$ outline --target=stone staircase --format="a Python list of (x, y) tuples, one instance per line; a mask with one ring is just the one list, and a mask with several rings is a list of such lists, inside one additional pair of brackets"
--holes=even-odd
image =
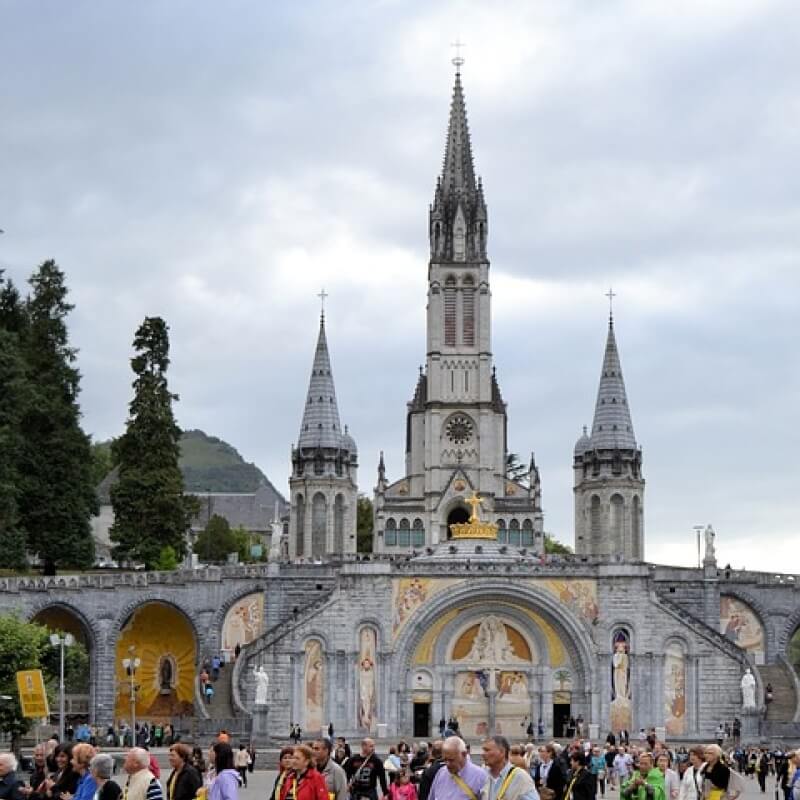
[(232, 696), (232, 679), (234, 671), (234, 664), (230, 663), (221, 668), (219, 677), (216, 682), (213, 682), (214, 692), (212, 703), (203, 705), (211, 720), (217, 720), (230, 719), (235, 716), (233, 709)]
[(797, 699), (794, 682), (785, 665), (778, 663), (771, 665), (758, 667), (764, 687), (769, 683), (773, 690), (773, 701), (766, 706), (765, 721), (772, 723), (788, 723), (794, 720), (797, 709)]

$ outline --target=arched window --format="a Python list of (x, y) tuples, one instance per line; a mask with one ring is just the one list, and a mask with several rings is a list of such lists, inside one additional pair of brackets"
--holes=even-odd
[(344, 545), (344, 497), (341, 493), (336, 495), (334, 506), (334, 542), (333, 551), (336, 553), (343, 553), (345, 548)]
[(445, 280), (444, 299), (444, 342), (445, 346), (452, 347), (456, 347), (456, 282), (454, 276), (450, 276)]
[(642, 552), (641, 519), (641, 503), (638, 495), (635, 495), (632, 500), (631, 513), (631, 529), (633, 546), (632, 551), (635, 559), (641, 559), (643, 556)]
[(473, 346), (475, 342), (475, 304), (474, 300), (475, 296), (474, 282), (471, 276), (466, 276), (463, 281), (464, 285), (462, 292), (462, 341), (465, 346)]
[(533, 524), (530, 519), (523, 520), (521, 544), (525, 547), (533, 546), (534, 542)]
[(412, 547), (424, 547), (425, 543), (425, 533), (423, 520), (415, 517), (412, 528)]
[(318, 557), (322, 556), (326, 553), (327, 545), (327, 501), (322, 493), (318, 493), (314, 495), (312, 502), (312, 546), (311, 553), (312, 557)]
[(506, 523), (504, 519), (499, 519), (496, 524), (498, 525), (497, 541), (501, 544), (508, 544), (508, 536), (506, 527)]
[(519, 547), (521, 544), (520, 525), (518, 520), (512, 519), (509, 525), (509, 544)]
[(385, 524), (384, 539), (384, 546), (393, 547), (397, 545), (397, 540), (396, 521), (393, 519), (388, 519)]
[(590, 528), (592, 553), (598, 553), (602, 536), (601, 501), (597, 495), (593, 495), (591, 499), (590, 512)]
[(410, 524), (408, 519), (402, 518), (399, 523), (398, 530), (398, 546), (403, 547), (410, 547)]
[(304, 537), (305, 515), (305, 500), (303, 494), (298, 494), (296, 500), (296, 514), (295, 545), (295, 551), (297, 556), (302, 556), (304, 552)]
[(624, 498), (619, 494), (614, 494), (610, 500), (610, 528), (612, 552), (625, 553), (626, 549), (624, 545)]

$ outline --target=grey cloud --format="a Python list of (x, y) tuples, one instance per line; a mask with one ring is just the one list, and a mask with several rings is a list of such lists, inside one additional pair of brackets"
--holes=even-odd
[[(618, 290), (618, 336), (637, 436), (644, 449), (650, 551), (692, 563), (691, 525), (711, 521), (718, 527), (720, 555), (754, 536), (775, 546), (796, 533), (797, 506), (791, 486), (797, 442), (800, 189), (794, 165), (800, 114), (800, 58), (793, 40), (800, 12), (790, 3), (737, 3), (683, 14), (668, 4), (612, 3), (589, 14), (584, 3), (511, 4), (495, 12), (511, 38), (534, 42), (513, 71), (504, 52), (483, 53), (479, 12), (455, 3), (433, 9), (425, 4), (236, 4), (224, 14), (210, 3), (88, 3), (9, 6), (0, 35), (2, 71), (15, 77), (0, 88), (4, 120), (0, 133), (0, 262), (20, 281), (42, 259), (53, 256), (65, 267), (76, 304), (72, 335), (81, 349), (86, 427), (101, 438), (121, 431), (130, 394), (130, 340), (144, 314), (163, 314), (172, 328), (173, 378), (181, 424), (224, 436), (282, 486), (287, 476), (289, 446), (298, 429), (316, 333), (319, 283), (329, 285), (329, 338), (343, 422), (349, 423), (360, 445), (360, 487), (370, 493), (380, 448), (392, 477), (402, 471), (405, 406), (423, 359), (427, 208), (440, 165), (451, 86), (446, 60), (454, 19), (469, 43), (464, 78), (478, 172), (484, 177), (489, 204), (495, 304), (494, 349), (501, 385), (510, 408), (510, 446), (525, 457), (533, 449), (542, 470), (548, 529), (572, 539), (571, 451), (582, 424), (590, 424), (605, 334), (604, 286)], [(525, 301), (503, 293), (503, 277), (549, 283), (564, 301), (547, 305), (532, 282)], [(753, 562), (778, 567), (774, 548), (762, 547)], [(475, 74), (482, 57), (499, 74)]]

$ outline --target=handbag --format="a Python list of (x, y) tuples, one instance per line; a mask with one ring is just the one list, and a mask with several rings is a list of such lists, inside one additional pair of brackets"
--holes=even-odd
[(600, 769), (597, 774), (597, 779), (601, 781), (602, 781), (606, 779), (606, 770), (604, 769)]

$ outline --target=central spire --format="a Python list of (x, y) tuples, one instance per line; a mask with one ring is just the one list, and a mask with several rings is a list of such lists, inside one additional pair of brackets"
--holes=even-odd
[(445, 196), (451, 198), (455, 196), (474, 195), (477, 191), (471, 144), (460, 72), (455, 73), (455, 83), (452, 97), (441, 183)]
[(433, 204), (430, 209), (430, 229), (431, 259), (438, 261), (486, 261), (487, 212), (480, 178), (476, 179), (460, 69), (458, 62), (451, 104), (442, 172), (437, 182)]

